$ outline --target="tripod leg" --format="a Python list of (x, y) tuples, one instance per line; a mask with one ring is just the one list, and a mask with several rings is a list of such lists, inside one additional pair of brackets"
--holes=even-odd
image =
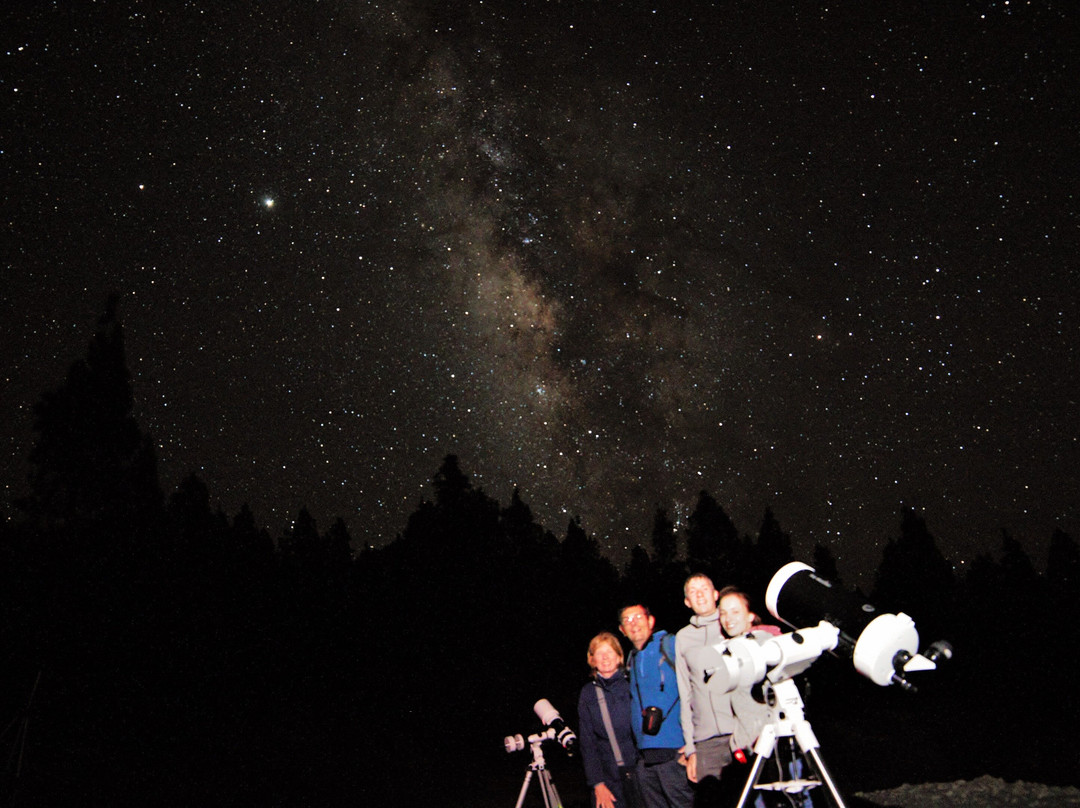
[(534, 771), (530, 768), (526, 773), (523, 784), (520, 791), (519, 796), (515, 805), (515, 808), (521, 808), (530, 782)]
[(563, 808), (562, 803), (550, 774), (545, 768), (540, 774), (541, 780), (541, 786), (544, 800), (545, 808)]
[(753, 765), (745, 783), (739, 799), (736, 808), (743, 808), (747, 803), (749, 795), (753, 790), (757, 782), (762, 767), (766, 758), (764, 755), (759, 754), (755, 756)]
[(818, 776), (828, 789), (834, 801), (837, 808), (846, 808), (845, 804), (816, 747), (805, 749), (805, 753), (815, 769)]

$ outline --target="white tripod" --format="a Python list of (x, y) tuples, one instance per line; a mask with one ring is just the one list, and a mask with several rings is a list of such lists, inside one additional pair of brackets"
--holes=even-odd
[[(770, 720), (763, 729), (753, 749), (755, 757), (752, 768), (737, 804), (737, 808), (744, 808), (751, 792), (755, 790), (782, 791), (793, 794), (824, 784), (829, 791), (837, 808), (847, 808), (819, 753), (819, 743), (808, 720), (804, 716), (804, 704), (793, 679), (785, 679), (777, 683), (766, 683), (766, 695), (770, 708)], [(807, 761), (811, 764), (817, 779), (783, 779), (770, 783), (760, 783), (759, 778), (764, 762), (774, 753), (777, 739), (785, 737), (794, 738)]]
[[(556, 731), (549, 727), (544, 733), (530, 735), (527, 739), (532, 753), (532, 760), (525, 775), (515, 808), (521, 808), (534, 773), (539, 772), (539, 783), (545, 808), (564, 808), (546, 765), (542, 750), (542, 743), (546, 740), (556, 740)], [(514, 736), (506, 736), (505, 744), (507, 752), (519, 751), (524, 748), (525, 739), (519, 734)]]

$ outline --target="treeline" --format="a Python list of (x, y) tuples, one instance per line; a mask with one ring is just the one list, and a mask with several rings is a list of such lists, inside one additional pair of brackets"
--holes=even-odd
[[(626, 601), (647, 601), (670, 630), (686, 622), (680, 587), (689, 570), (709, 572), (718, 584), (739, 583), (759, 601), (771, 573), (793, 557), (790, 538), (767, 509), (755, 534), (742, 534), (708, 492), (702, 492), (682, 532), (661, 510), (625, 570), (616, 569), (577, 520), (558, 536), (538, 524), (517, 490), (505, 506), (474, 486), (454, 455), (447, 456), (432, 478), (432, 492), (385, 547), (356, 549), (341, 519), (322, 529), (305, 509), (283, 536), (270, 536), (246, 506), (232, 517), (212, 508), (208, 488), (193, 474), (164, 496), (151, 443), (138, 424), (114, 302), (102, 317), (86, 356), (36, 405), (29, 494), (3, 522), (0, 535), (3, 797), (4, 805), (344, 805), (379, 796), (408, 805), (426, 796), (461, 805), (479, 782), (521, 767), (502, 751), (502, 736), (536, 729), (531, 704), (547, 697), (572, 721), (589, 636), (615, 626), (615, 610)], [(805, 681), (809, 712), (825, 750), (844, 764), (851, 788), (991, 773), (1051, 781), (1072, 777), (1078, 709), (1066, 694), (1080, 650), (1074, 629), (1080, 610), (1080, 553), (1073, 538), (1058, 530), (1050, 539), (1046, 572), (1038, 571), (1015, 538), (1003, 533), (1000, 552), (982, 557), (959, 579), (917, 513), (904, 511), (897, 535), (886, 545), (869, 598), (882, 608), (912, 614), (924, 639), (948, 638), (957, 658), (914, 695), (876, 687), (857, 676), (846, 659), (822, 658)], [(828, 548), (818, 546), (809, 561), (822, 575), (843, 585)]]

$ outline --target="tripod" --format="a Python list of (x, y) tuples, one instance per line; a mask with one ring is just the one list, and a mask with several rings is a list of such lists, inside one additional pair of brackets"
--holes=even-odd
[[(555, 731), (549, 727), (544, 733), (531, 735), (527, 739), (530, 745), (532, 760), (525, 775), (515, 808), (521, 808), (534, 773), (539, 772), (539, 782), (545, 808), (564, 808), (546, 765), (542, 750), (542, 743), (546, 740), (555, 739)], [(518, 750), (524, 746), (521, 735), (506, 739), (507, 749), (511, 751), (511, 740), (516, 741)]]
[[(793, 679), (785, 679), (772, 685), (766, 694), (770, 707), (770, 720), (763, 729), (753, 749), (755, 756), (754, 762), (737, 804), (737, 808), (745, 808), (751, 790), (784, 791), (788, 793), (800, 793), (810, 788), (824, 784), (828, 789), (837, 808), (847, 808), (819, 753), (819, 743), (808, 720), (804, 716), (804, 704)], [(772, 783), (758, 783), (764, 762), (773, 754), (778, 738), (794, 738), (807, 761), (811, 764), (817, 779), (781, 779)]]

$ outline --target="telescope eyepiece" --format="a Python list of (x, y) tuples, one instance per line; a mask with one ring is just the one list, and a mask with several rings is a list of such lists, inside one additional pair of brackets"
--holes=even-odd
[(940, 640), (930, 645), (924, 655), (928, 659), (936, 665), (940, 662), (951, 660), (953, 656), (953, 648), (951, 644), (946, 641)]

